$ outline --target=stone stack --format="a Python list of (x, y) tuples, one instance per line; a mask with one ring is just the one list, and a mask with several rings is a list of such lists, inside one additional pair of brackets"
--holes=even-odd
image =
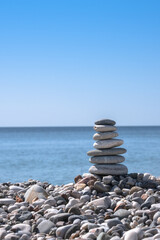
[(107, 175), (124, 175), (128, 173), (128, 170), (126, 166), (120, 163), (125, 162), (125, 158), (119, 154), (124, 154), (126, 151), (126, 149), (118, 147), (119, 146), (123, 144), (123, 140), (114, 138), (118, 136), (118, 133), (116, 132), (117, 128), (115, 126), (116, 122), (112, 120), (108, 119), (101, 119), (103, 120), (96, 121), (95, 124), (94, 129), (97, 133), (93, 134), (93, 139), (97, 141), (93, 144), (95, 150), (92, 150), (87, 153), (91, 157), (89, 161), (94, 164), (96, 164), (94, 166), (90, 167), (89, 171), (90, 173), (104, 176)]

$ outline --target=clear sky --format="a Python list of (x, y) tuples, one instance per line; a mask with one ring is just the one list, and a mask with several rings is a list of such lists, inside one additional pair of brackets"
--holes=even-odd
[(65, 0), (0, 0), (0, 126), (75, 126), (92, 125), (96, 119), (109, 118), (116, 120), (118, 125), (160, 125), (160, 0), (154, 0)]

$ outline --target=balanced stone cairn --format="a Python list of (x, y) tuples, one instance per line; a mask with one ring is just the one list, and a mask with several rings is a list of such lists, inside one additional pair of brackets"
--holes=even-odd
[(90, 167), (89, 171), (90, 173), (104, 176), (109, 175), (124, 175), (128, 173), (128, 170), (126, 166), (120, 163), (125, 161), (125, 158), (119, 154), (124, 154), (127, 150), (123, 148), (116, 148), (119, 146), (123, 144), (123, 140), (114, 138), (118, 136), (118, 132), (114, 132), (118, 129), (114, 126), (116, 123), (115, 121), (107, 119), (101, 119), (103, 120), (96, 121), (95, 124), (94, 129), (97, 133), (94, 134), (93, 137), (94, 140), (97, 140), (93, 145), (96, 150), (92, 150), (87, 153), (91, 157), (89, 161), (94, 164), (96, 164), (94, 166)]

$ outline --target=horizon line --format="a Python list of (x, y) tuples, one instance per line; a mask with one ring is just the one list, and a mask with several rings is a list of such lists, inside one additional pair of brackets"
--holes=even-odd
[[(67, 127), (65, 128), (70, 127), (92, 127), (95, 125), (90, 126), (92, 125), (77, 125), (73, 126), (75, 125), (60, 126), (36, 126), (32, 125), (34, 126), (0, 126), (0, 128), (49, 128), (58, 127), (56, 128)], [(120, 127), (160, 127), (160, 125), (115, 125), (113, 126)]]

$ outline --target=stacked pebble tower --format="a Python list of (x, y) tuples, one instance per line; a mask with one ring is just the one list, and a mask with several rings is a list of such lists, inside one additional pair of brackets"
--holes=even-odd
[(119, 154), (124, 154), (127, 150), (123, 148), (116, 148), (119, 146), (123, 144), (123, 140), (114, 138), (118, 136), (118, 132), (114, 132), (118, 129), (115, 126), (116, 122), (112, 120), (108, 119), (101, 119), (103, 120), (96, 121), (95, 124), (94, 129), (97, 133), (94, 134), (93, 137), (94, 140), (97, 140), (93, 145), (96, 150), (92, 150), (87, 153), (91, 157), (89, 161), (95, 165), (90, 167), (89, 171), (90, 173), (104, 176), (109, 175), (124, 175), (128, 173), (128, 170), (126, 166), (120, 163), (125, 161), (125, 158)]

